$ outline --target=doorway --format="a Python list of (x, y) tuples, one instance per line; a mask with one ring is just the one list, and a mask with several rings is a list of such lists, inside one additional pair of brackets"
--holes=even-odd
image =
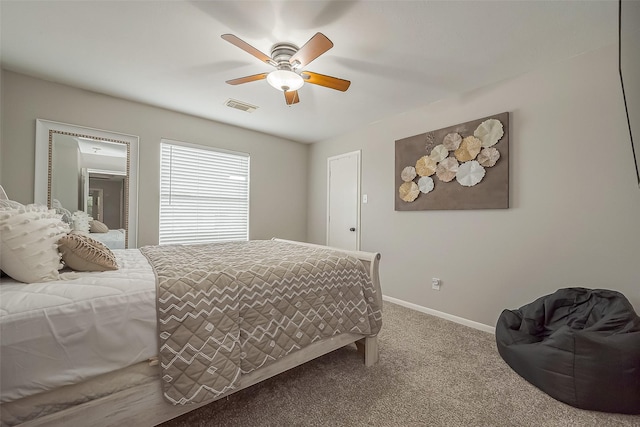
[(327, 158), (327, 165), (327, 246), (356, 251), (360, 249), (360, 184), (361, 152), (359, 150)]
[(103, 223), (110, 229), (126, 229), (126, 191), (128, 187), (126, 174), (119, 171), (114, 171), (82, 168), (82, 185), (83, 189), (81, 205), (87, 213), (95, 219)]
[(87, 200), (87, 209), (86, 211), (89, 216), (101, 222), (104, 222), (103, 200), (104, 194), (103, 189), (99, 189), (90, 187), (89, 190), (89, 196)]

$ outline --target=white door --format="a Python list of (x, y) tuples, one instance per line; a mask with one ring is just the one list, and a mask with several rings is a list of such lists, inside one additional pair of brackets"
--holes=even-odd
[(327, 215), (327, 245), (348, 250), (359, 250), (360, 242), (360, 214), (359, 210), (360, 186), (360, 151), (356, 151), (328, 158), (328, 188)]

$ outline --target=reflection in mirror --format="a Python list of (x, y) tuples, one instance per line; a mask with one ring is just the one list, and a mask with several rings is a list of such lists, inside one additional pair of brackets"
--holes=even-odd
[[(118, 249), (137, 246), (136, 226), (137, 222), (137, 137), (42, 120), (37, 120), (35, 201), (57, 209), (61, 213), (68, 211), (68, 216), (77, 211), (85, 212), (89, 217), (106, 225), (109, 231), (97, 230), (90, 236), (113, 249)], [(72, 227), (76, 225), (71, 217)]]
[(90, 216), (106, 225), (111, 229), (126, 228), (124, 195), (126, 194), (126, 172), (122, 171), (100, 170), (83, 168), (82, 172), (84, 189), (83, 194), (83, 202), (84, 210)]

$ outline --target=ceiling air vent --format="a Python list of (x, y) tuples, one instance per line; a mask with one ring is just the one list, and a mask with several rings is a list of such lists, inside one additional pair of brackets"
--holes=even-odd
[(243, 111), (251, 113), (252, 112), (258, 108), (259, 107), (244, 102), (232, 99), (228, 99), (225, 103), (226, 106)]

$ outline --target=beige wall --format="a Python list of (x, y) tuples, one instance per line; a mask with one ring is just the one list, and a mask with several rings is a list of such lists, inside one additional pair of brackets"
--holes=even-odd
[[(158, 215), (159, 142), (162, 137), (251, 153), (251, 239), (281, 237), (325, 243), (326, 159), (333, 155), (362, 149), (362, 190), (370, 199), (362, 208), (362, 250), (382, 252), (381, 277), (385, 295), (493, 326), (502, 308), (514, 308), (563, 286), (607, 287), (623, 292), (640, 312), (640, 190), (636, 184), (617, 71), (617, 53), (614, 46), (555, 64), (537, 72), (396, 116), (310, 147), (290, 141), (170, 111), (2, 71), (0, 181), (12, 197), (26, 203), (33, 200), (35, 118), (40, 118), (140, 135), (140, 245), (157, 243)], [(511, 112), (510, 210), (394, 212), (394, 140), (505, 111)], [(444, 282), (440, 292), (430, 290), (430, 277), (439, 277)]]
[[(1, 183), (11, 198), (27, 204), (33, 201), (35, 140), (35, 120), (39, 118), (140, 136), (139, 202), (138, 245), (158, 243), (159, 169), (159, 146), (161, 138), (165, 138), (250, 153), (251, 157), (251, 172), (250, 239), (266, 239), (274, 236), (298, 240), (306, 240), (306, 198), (300, 196), (307, 192), (307, 175), (308, 146), (303, 144), (167, 110), (41, 80), (2, 70), (1, 133)], [(278, 172), (287, 170), (286, 174)]]
[[(381, 281), (385, 295), (492, 326), (503, 308), (515, 308), (562, 287), (576, 286), (610, 288), (623, 292), (640, 312), (640, 191), (636, 181), (617, 68), (617, 50), (613, 46), (570, 59), (521, 77), (380, 121), (355, 132), (312, 145), (310, 155), (308, 240), (324, 244), (326, 231), (326, 157), (362, 149), (362, 193), (368, 195), (368, 204), (363, 204), (361, 212), (362, 250), (381, 252)], [(394, 212), (394, 141), (403, 138), (505, 111), (511, 112), (510, 156), (510, 210)], [(444, 281), (440, 292), (431, 290), (430, 280), (434, 276)]]

